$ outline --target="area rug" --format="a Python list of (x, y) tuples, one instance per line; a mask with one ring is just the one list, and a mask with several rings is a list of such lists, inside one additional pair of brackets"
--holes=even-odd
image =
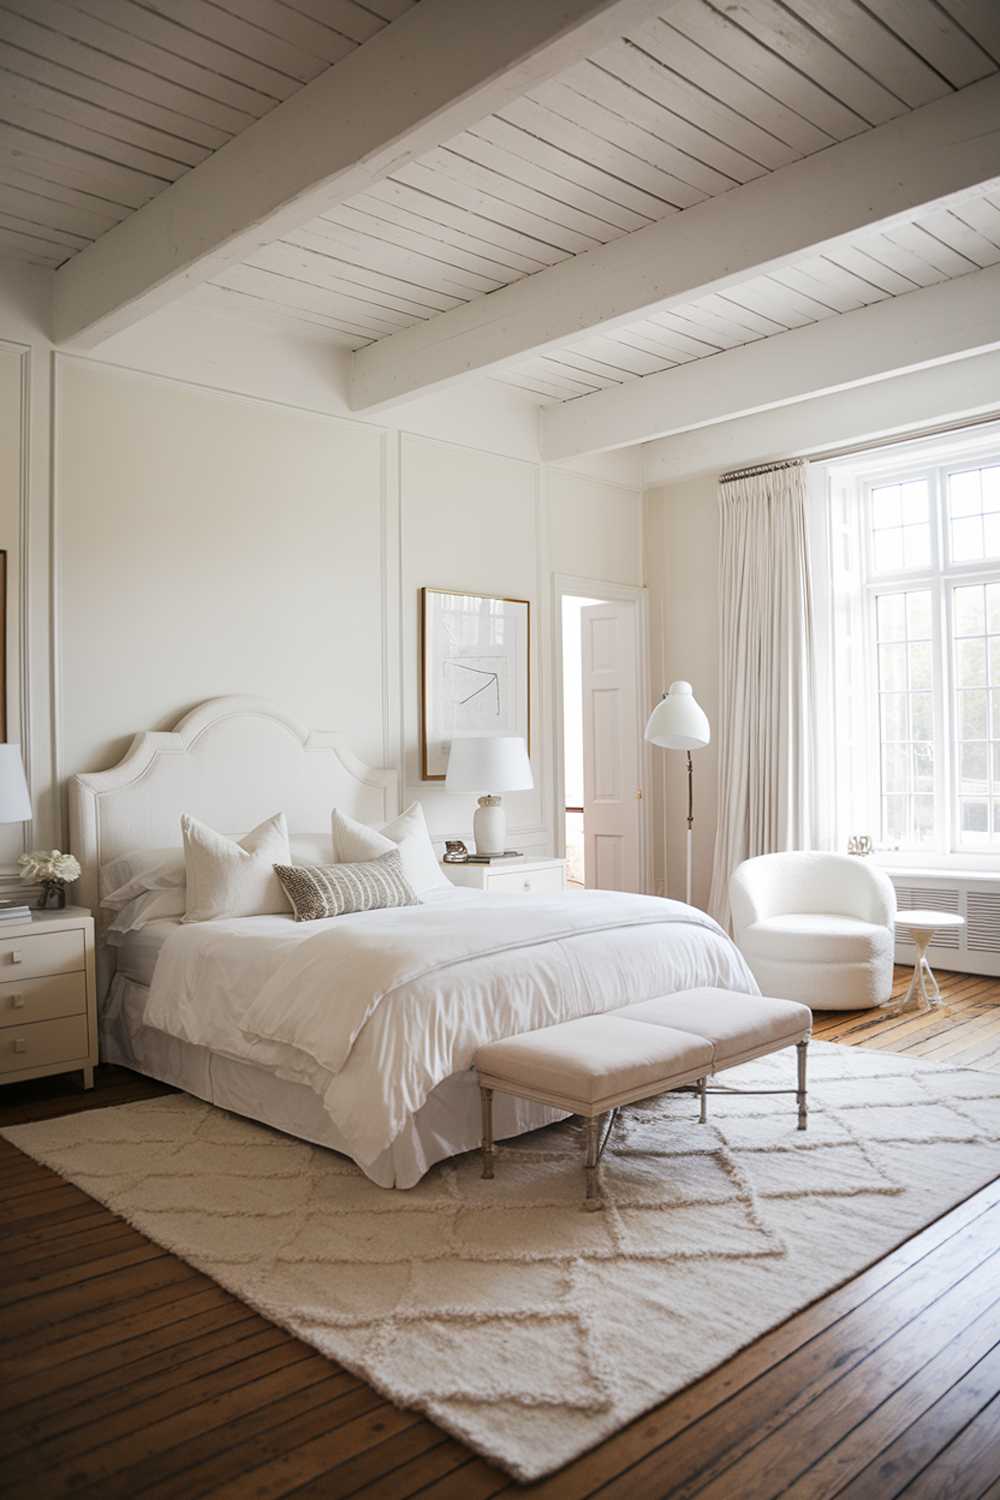
[[(601, 1168), (604, 1210), (583, 1212), (580, 1138), (570, 1120), (502, 1146), (495, 1181), (483, 1182), (475, 1154), (441, 1165), (409, 1192), (381, 1191), (344, 1159), (179, 1094), (8, 1129), (1, 1134), (307, 1342), (362, 1376), (397, 1403), (419, 1410), (523, 1481), (552, 1471), (700, 1376), (891, 1249), (996, 1176), (1000, 1162), (1000, 1075), (910, 1061), (890, 1054), (816, 1043), (811, 1047), (810, 1130), (797, 1133), (793, 1098), (710, 1098), (710, 1123), (699, 1127), (692, 1098), (677, 1095), (627, 1111), (614, 1128)], [(727, 1073), (733, 1086), (784, 1087), (793, 1081), (794, 1051)]]

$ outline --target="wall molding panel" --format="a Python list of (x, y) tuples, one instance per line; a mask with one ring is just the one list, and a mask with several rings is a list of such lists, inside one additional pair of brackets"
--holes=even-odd
[[(360, 732), (359, 750), (401, 772), (401, 796), (424, 801), (435, 840), (471, 836), (472, 799), (454, 798), (415, 776), (419, 719), (416, 587), (425, 583), (531, 597), (535, 790), (511, 813), (517, 847), (536, 854), (551, 851), (558, 837), (551, 577), (555, 570), (598, 572), (607, 556), (620, 557), (629, 583), (641, 584), (641, 491), (618, 480), (571, 470), (547, 471), (539, 461), (425, 432), (349, 417), (231, 387), (229, 364), (219, 368), (225, 384), (207, 384), (203, 364), (188, 376), (55, 349), (32, 329), (28, 338), (0, 342), (18, 357), (17, 486), (16, 623), (22, 734), (36, 817), (22, 844), (66, 847), (66, 782), (73, 771), (111, 762), (134, 731), (169, 725), (200, 698), (230, 691), (257, 691), (288, 700), (289, 708), (318, 723), (310, 695), (336, 710), (341, 680), (349, 689), (337, 727)], [(322, 618), (342, 621), (335, 639), (307, 629), (306, 644), (317, 664), (311, 674), (283, 671), (288, 630), (275, 645), (261, 622), (269, 610), (323, 598)], [(257, 654), (226, 656), (227, 620), (207, 581), (215, 576), (230, 610), (244, 611)], [(285, 455), (267, 505), (244, 452), (260, 435), (262, 459)], [(274, 553), (266, 589), (256, 560)], [(200, 649), (191, 646), (197, 611), (204, 616)], [(15, 879), (13, 864), (0, 861), (0, 886)], [(245, 498), (234, 494), (246, 476), (252, 484)]]

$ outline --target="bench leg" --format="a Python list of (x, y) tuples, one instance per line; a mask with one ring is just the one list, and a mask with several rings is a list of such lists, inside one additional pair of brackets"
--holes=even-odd
[(596, 1211), (600, 1206), (598, 1183), (598, 1157), (600, 1133), (600, 1116), (587, 1118), (586, 1125), (586, 1160), (585, 1169), (586, 1183), (585, 1208)]
[(806, 1081), (807, 1069), (808, 1039), (797, 1044), (797, 1063), (798, 1067), (797, 1090), (798, 1120), (798, 1129), (804, 1131), (807, 1127), (807, 1085)]
[(482, 1125), (482, 1141), (481, 1145), (482, 1167), (482, 1179), (494, 1179), (494, 1159), (495, 1151), (493, 1135), (493, 1088), (481, 1087)]
[(699, 1116), (699, 1123), (704, 1125), (707, 1121), (707, 1077), (702, 1077), (698, 1082), (698, 1090), (700, 1103)]

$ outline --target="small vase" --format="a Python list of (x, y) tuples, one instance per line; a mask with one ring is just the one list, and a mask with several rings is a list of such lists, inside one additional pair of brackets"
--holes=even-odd
[(66, 884), (58, 879), (42, 880), (41, 887), (41, 895), (38, 905), (38, 910), (63, 910), (66, 905)]

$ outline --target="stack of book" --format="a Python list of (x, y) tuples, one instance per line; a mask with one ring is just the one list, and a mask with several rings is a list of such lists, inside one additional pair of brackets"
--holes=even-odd
[(32, 912), (30, 907), (22, 901), (15, 898), (9, 899), (0, 899), (0, 924), (4, 925), (28, 922), (32, 920)]

